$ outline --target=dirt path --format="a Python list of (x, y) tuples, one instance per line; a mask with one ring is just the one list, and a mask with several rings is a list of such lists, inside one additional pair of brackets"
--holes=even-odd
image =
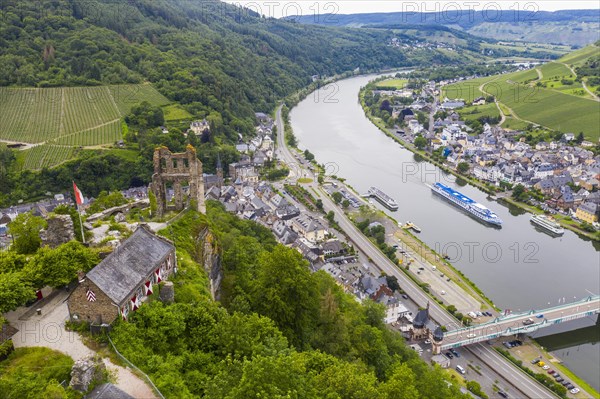
[(543, 75), (542, 71), (538, 68), (536, 66), (535, 71), (537, 72), (538, 76), (538, 80), (541, 81), (543, 80)]
[[(590, 94), (595, 101), (600, 101), (600, 97), (599, 97), (590, 90), (587, 86), (584, 80), (583, 79), (581, 80), (582, 86), (587, 93)], [(559, 63), (567, 67), (572, 73), (574, 77), (577, 77), (577, 75), (574, 69), (569, 65), (565, 63)]]
[[(23, 314), (29, 309), (21, 308), (6, 314), (7, 320), (20, 331), (13, 338), (14, 347), (26, 347), (41, 346), (62, 352), (76, 360), (97, 354), (84, 344), (79, 334), (65, 330), (65, 322), (68, 318), (68, 311), (66, 301), (68, 292), (62, 292), (42, 307), (42, 315), (35, 314), (29, 317)], [(122, 390), (137, 399), (157, 399), (152, 389), (129, 369), (114, 364), (109, 359), (105, 358), (103, 360), (107, 368), (115, 379), (114, 384)]]
[[(495, 99), (495, 103), (497, 107), (501, 117), (501, 119), (497, 125), (497, 126), (501, 126), (506, 120), (506, 117), (500, 106), (500, 104), (498, 100), (494, 97)], [(490, 82), (485, 82), (478, 87), (479, 91), (487, 95), (491, 95), (488, 92), (484, 90), (485, 83), (486, 84)]]

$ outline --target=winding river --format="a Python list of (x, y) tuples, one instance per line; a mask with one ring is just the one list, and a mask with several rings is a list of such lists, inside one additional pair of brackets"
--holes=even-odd
[[(358, 90), (377, 75), (354, 77), (331, 84), (313, 93), (291, 111), (291, 123), (300, 147), (309, 149), (320, 163), (326, 164), (328, 173), (343, 177), (358, 193), (365, 193), (370, 186), (377, 186), (397, 201), (400, 210), (393, 212), (380, 208), (399, 222), (411, 221), (422, 229), (420, 239), (440, 253), (447, 254), (453, 264), (478, 286), (502, 309), (522, 310), (535, 308), (539, 309), (597, 294), (600, 289), (600, 245), (586, 241), (569, 231), (558, 239), (536, 229), (529, 221), (530, 215), (488, 199), (486, 194), (474, 187), (457, 185), (453, 176), (449, 176), (433, 165), (423, 161), (385, 135), (366, 118), (358, 101)], [(490, 227), (469, 216), (442, 199), (433, 195), (427, 185), (437, 181), (450, 185), (496, 212), (504, 222), (502, 229)], [(595, 342), (587, 345), (594, 356), (578, 360), (576, 356), (571, 357), (570, 363), (585, 362), (575, 369), (590, 369), (585, 378), (599, 390), (597, 377), (600, 373), (600, 347), (597, 336)]]

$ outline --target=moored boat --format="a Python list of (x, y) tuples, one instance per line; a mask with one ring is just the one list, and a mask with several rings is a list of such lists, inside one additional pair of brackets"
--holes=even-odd
[(533, 224), (539, 227), (556, 235), (564, 235), (564, 229), (555, 220), (550, 217), (543, 215), (533, 215), (530, 220)]
[(501, 226), (503, 222), (496, 214), (486, 207), (461, 193), (445, 185), (438, 182), (431, 186), (430, 185), (431, 190), (467, 212), (471, 215), (483, 221), (495, 226)]

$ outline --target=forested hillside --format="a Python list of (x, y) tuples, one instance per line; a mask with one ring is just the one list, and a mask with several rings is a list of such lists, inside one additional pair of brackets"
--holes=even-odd
[[(175, 280), (175, 304), (167, 305), (157, 300), (141, 307), (127, 323), (119, 323), (111, 334), (114, 343), (129, 359), (148, 373), (166, 398), (270, 398), (439, 399), (468, 398), (454, 385), (447, 385), (447, 375), (439, 366), (430, 367), (405, 343), (399, 334), (388, 329), (383, 323), (383, 307), (368, 300), (363, 306), (340, 288), (330, 276), (323, 272), (311, 273), (308, 264), (297, 251), (278, 244), (269, 230), (253, 222), (242, 220), (226, 212), (220, 204), (209, 202), (206, 216), (190, 212), (171, 226), (166, 234), (176, 242), (181, 269)], [(191, 286), (204, 282), (191, 261), (195, 254), (195, 233), (207, 225), (217, 237), (216, 245), (222, 250), (224, 281), (222, 307)]]
[(289, 22), (262, 18), (252, 12), (213, 0), (198, 2), (183, 0), (137, 0), (128, 2), (96, 0), (54, 0), (24, 1), (11, 0), (0, 3), (0, 86), (50, 86), (137, 83), (148, 80), (170, 99), (187, 105), (191, 113), (216, 111), (222, 115), (225, 125), (238, 124), (240, 128), (248, 128), (248, 121), (255, 110), (269, 111), (276, 101), (310, 82), (312, 75), (328, 76), (357, 68), (372, 69), (410, 65), (424, 60), (407, 60), (401, 51), (386, 46), (389, 33), (381, 30), (357, 30), (323, 27), (310, 27)]

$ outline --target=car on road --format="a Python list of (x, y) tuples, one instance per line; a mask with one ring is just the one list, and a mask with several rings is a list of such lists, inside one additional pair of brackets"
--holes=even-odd
[(504, 398), (508, 398), (508, 395), (503, 391), (498, 391), (498, 395)]
[(534, 324), (534, 323), (533, 319), (529, 318), (523, 321), (523, 325), (529, 325)]
[(446, 281), (450, 282), (451, 280), (451, 278), (447, 278)]
[(452, 349), (450, 350), (453, 355), (458, 358), (460, 357), (460, 353), (456, 350), (454, 349)]
[(466, 375), (466, 371), (462, 366), (458, 365), (455, 368), (458, 372), (464, 375), (465, 373)]
[(424, 270), (424, 267), (420, 267), (417, 269), (421, 270)]
[(581, 391), (577, 388), (574, 388), (570, 390), (570, 393), (575, 394), (579, 393)]
[(452, 353), (448, 351), (448, 352), (445, 353), (445, 354), (449, 359), (453, 359), (454, 357)]
[(544, 318), (544, 315), (543, 314), (540, 314), (535, 317), (539, 319)]
[(474, 333), (470, 334), (467, 334), (467, 338), (475, 338), (476, 336), (476, 334), (472, 334)]
[(443, 289), (440, 293), (441, 295), (445, 295), (446, 293), (445, 289), (444, 291)]
[(485, 312), (486, 316), (491, 317), (493, 317), (493, 314), (491, 312), (487, 311)]
[(431, 344), (431, 340), (427, 339), (423, 342), (428, 345)]
[(404, 294), (402, 294), (402, 298), (404, 299), (408, 299), (409, 298), (408, 295)]

